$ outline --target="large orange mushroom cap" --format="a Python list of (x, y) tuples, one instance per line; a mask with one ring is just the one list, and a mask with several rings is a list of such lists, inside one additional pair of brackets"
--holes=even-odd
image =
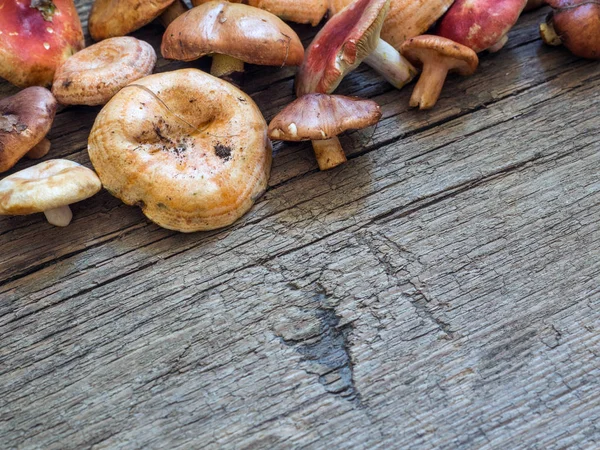
[(175, 0), (96, 0), (91, 10), (89, 18), (89, 31), (92, 38), (97, 41), (113, 37), (124, 36), (146, 25), (154, 20), (172, 4)]
[(0, 0), (0, 76), (20, 87), (35, 86), (33, 85), (49, 86), (52, 82), (55, 71), (66, 59), (85, 46), (81, 24), (73, 0)]

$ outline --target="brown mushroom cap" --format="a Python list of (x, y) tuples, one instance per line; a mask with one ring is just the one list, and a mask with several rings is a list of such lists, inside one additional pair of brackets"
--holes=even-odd
[(138, 79), (151, 74), (156, 62), (156, 54), (152, 46), (145, 42), (132, 37), (116, 37), (104, 40), (89, 47), (79, 52), (67, 60), (56, 72), (52, 88), (52, 92), (60, 103), (67, 105), (101, 105), (106, 103), (124, 86)]
[(297, 99), (280, 112), (271, 122), (269, 126), (269, 135), (272, 139), (288, 141), (323, 140), (332, 138), (348, 130), (361, 129), (376, 124), (381, 117), (381, 111), (379, 105), (374, 101), (338, 95), (314, 94), (308, 94)]
[(72, 161), (57, 159), (46, 161), (13, 174), (0, 181), (0, 215), (25, 215), (49, 210), (72, 204), (92, 196), (101, 189), (101, 184), (96, 174), (91, 170)]
[(298, 35), (279, 18), (269, 12), (242, 4), (236, 4), (223, 1), (212, 1), (194, 8), (180, 16), (169, 25), (163, 37), (161, 48), (162, 55), (166, 58), (187, 61), (194, 60), (206, 55), (213, 54), (227, 55), (251, 64), (278, 66), (287, 65), (300, 65), (304, 57), (304, 49)]
[(296, 82), (296, 93), (298, 97), (310, 93), (330, 93), (334, 91), (345, 75), (356, 68), (377, 46), (382, 25), (388, 10), (390, 0), (356, 0), (330, 19), (316, 36), (307, 49), (305, 58), (299, 70)]
[(113, 97), (98, 115), (90, 135), (88, 149), (91, 160), (106, 189), (128, 205), (140, 205), (146, 217), (163, 227), (185, 232), (213, 229), (229, 225), (246, 212), (266, 188), (271, 164), (271, 145), (267, 135), (267, 126), (259, 109), (250, 97), (232, 85), (196, 69), (184, 69), (148, 76), (123, 89)]
[(470, 75), (474, 73), (478, 66), (478, 58), (475, 52), (468, 47), (439, 36), (427, 35), (422, 35), (407, 40), (401, 47), (401, 53), (413, 64), (421, 67), (429, 63), (443, 63), (449, 72), (456, 72), (464, 76)]
[[(232, 3), (242, 3), (268, 11), (284, 20), (304, 24), (318, 25), (326, 14), (328, 9), (328, 0), (228, 0)], [(192, 5), (197, 6), (212, 0), (192, 0)]]
[(159, 16), (166, 8), (172, 4), (174, 0), (95, 0), (90, 13), (88, 26), (91, 37), (96, 41), (112, 37), (124, 36), (134, 31), (151, 22)]
[(6, 171), (15, 165), (26, 153), (40, 142), (50, 130), (56, 112), (57, 104), (56, 100), (50, 91), (41, 87), (29, 87), (14, 95), (0, 100), (0, 172)]
[[(547, 2), (554, 10), (548, 15), (547, 24), (542, 24), (553, 30), (549, 34), (555, 36), (557, 41), (555, 44), (562, 44), (566, 47), (574, 54), (581, 57), (591, 59), (600, 59), (600, 1), (590, 2), (587, 0), (547, 0)], [(542, 32), (542, 36), (547, 44), (552, 44), (552, 42), (548, 42), (548, 34)]]

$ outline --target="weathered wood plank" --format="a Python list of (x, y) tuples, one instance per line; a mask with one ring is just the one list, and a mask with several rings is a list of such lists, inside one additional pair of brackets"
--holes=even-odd
[[(75, 208), (76, 219), (67, 234), (44, 225), (39, 218), (0, 219), (0, 340), (0, 437), (7, 448), (190, 448), (389, 447), (592, 448), (600, 437), (599, 351), (600, 345), (600, 229), (600, 132), (598, 125), (599, 66), (541, 46), (531, 27), (544, 12), (526, 17), (513, 33), (509, 50), (483, 58), (480, 75), (467, 79), (452, 78), (437, 110), (425, 114), (407, 110), (408, 91), (393, 91), (365, 68), (354, 73), (341, 88), (343, 93), (373, 97), (383, 105), (385, 117), (378, 129), (349, 135), (344, 141), (352, 161), (337, 171), (318, 173), (307, 145), (277, 145), (271, 190), (244, 220), (227, 230), (186, 236), (162, 230), (144, 221), (140, 213), (103, 194)], [(96, 110), (63, 110), (53, 130), (60, 154), (88, 164), (84, 143)], [(291, 98), (292, 72), (251, 68), (248, 87), (268, 118)], [(161, 28), (153, 25), (142, 32), (156, 40)]]

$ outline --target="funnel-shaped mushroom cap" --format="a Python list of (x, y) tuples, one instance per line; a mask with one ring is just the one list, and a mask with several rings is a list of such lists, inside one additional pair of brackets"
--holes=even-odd
[(29, 87), (12, 96), (0, 100), (0, 173), (8, 170), (31, 149), (43, 139), (50, 129), (54, 118), (57, 106), (56, 100), (50, 91), (41, 87)]
[(93, 171), (69, 160), (56, 159), (46, 161), (13, 174), (0, 181), (0, 215), (25, 215), (49, 210), (72, 204), (90, 197), (97, 193), (101, 188), (100, 180)]
[[(448, 9), (455, 0), (391, 0), (389, 11), (385, 19), (381, 33), (381, 38), (390, 44), (398, 50), (403, 42), (408, 39), (422, 34), (428, 30)], [(330, 10), (332, 14), (336, 14), (342, 9), (355, 0), (330, 0)]]
[(305, 58), (296, 78), (296, 93), (298, 97), (310, 93), (330, 93), (334, 91), (345, 75), (355, 69), (377, 46), (383, 21), (388, 10), (390, 0), (357, 0), (331, 18), (318, 33), (307, 49)]
[(320, 94), (308, 94), (297, 99), (280, 112), (271, 122), (269, 126), (269, 135), (272, 139), (286, 141), (325, 140), (336, 136), (348, 130), (362, 129), (377, 123), (381, 117), (381, 111), (379, 105), (374, 101), (344, 96)]
[(55, 75), (52, 91), (60, 103), (67, 105), (103, 105), (124, 86), (138, 79), (151, 74), (156, 62), (156, 54), (152, 46), (145, 42), (132, 37), (125, 36), (106, 39), (79, 52), (59, 67)]
[(172, 4), (174, 0), (95, 0), (90, 13), (88, 26), (91, 37), (96, 41), (112, 37), (124, 36), (148, 24), (158, 17), (166, 8)]
[(469, 47), (478, 53), (494, 46), (504, 37), (517, 21), (528, 0), (456, 0), (447, 13), (440, 22), (437, 29), (437, 34)]
[(71, 55), (85, 46), (80, 20), (72, 0), (10, 0), (0, 3), (0, 76), (20, 87), (39, 85), (46, 86), (51, 85), (56, 68)]
[(267, 135), (267, 126), (259, 109), (250, 97), (229, 83), (195, 69), (185, 69), (145, 77), (124, 88), (110, 100), (97, 117), (90, 135), (88, 149), (91, 160), (106, 189), (128, 205), (140, 205), (145, 215), (160, 226), (184, 232), (215, 229), (229, 225), (246, 212), (266, 188), (271, 165), (271, 145)]
[[(268, 11), (284, 20), (288, 21), (316, 26), (323, 18), (326, 15), (328, 8), (327, 0), (230, 0), (231, 3), (242, 3)], [(197, 6), (212, 0), (192, 0), (192, 5)]]
[(164, 34), (161, 49), (164, 58), (188, 61), (194, 60), (209, 54), (218, 54), (227, 55), (252, 64), (276, 66), (289, 65), (300, 65), (304, 57), (304, 49), (298, 35), (279, 18), (269, 12), (242, 4), (235, 4), (222, 1), (211, 1), (188, 11), (171, 23)]
[[(574, 54), (581, 57), (591, 59), (600, 59), (600, 1), (592, 2), (588, 0), (547, 0), (547, 3), (553, 8), (553, 12), (548, 16), (548, 26), (552, 31), (550, 34), (554, 36), (557, 44), (562, 43), (566, 47)], [(545, 42), (552, 44), (548, 39), (547, 33), (542, 32), (542, 36)]]
[(425, 35), (421, 35), (410, 39), (403, 44), (401, 48), (401, 52), (411, 63), (420, 67), (432, 63), (443, 64), (449, 73), (453, 71), (465, 76), (471, 75), (476, 71), (479, 61), (476, 53), (468, 47), (439, 36)]

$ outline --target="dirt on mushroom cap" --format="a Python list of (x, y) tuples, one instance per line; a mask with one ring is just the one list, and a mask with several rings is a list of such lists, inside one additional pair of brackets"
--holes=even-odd
[(91, 160), (107, 190), (127, 204), (140, 205), (148, 218), (165, 228), (188, 232), (218, 228), (228, 225), (245, 213), (266, 188), (271, 162), (271, 147), (264, 118), (251, 98), (230, 84), (196, 69), (184, 69), (179, 71), (150, 75), (121, 90), (100, 112), (90, 135), (88, 148)]
[(145, 42), (129, 36), (106, 39), (83, 50), (74, 55), (58, 68), (53, 84), (52, 92), (61, 103), (67, 105), (99, 105), (104, 104), (124, 86), (138, 79), (151, 74), (156, 62), (156, 54), (152, 46)]

